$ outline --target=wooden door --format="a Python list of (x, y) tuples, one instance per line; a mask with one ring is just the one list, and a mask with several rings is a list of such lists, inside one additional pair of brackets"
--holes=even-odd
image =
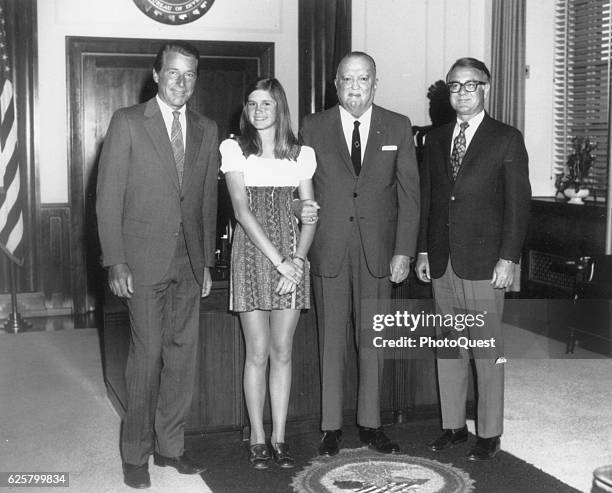
[[(69, 77), (68, 92), (70, 120), (70, 155), (72, 288), (73, 307), (76, 313), (84, 313), (98, 308), (105, 281), (105, 274), (100, 264), (100, 251), (95, 213), (95, 195), (98, 158), (112, 114), (119, 108), (146, 101), (155, 95), (157, 89), (152, 79), (152, 66), (157, 50), (164, 40), (67, 37)], [(198, 84), (189, 106), (218, 122), (220, 140), (237, 131), (237, 125), (246, 86), (259, 77), (273, 75), (273, 43), (259, 43), (190, 41), (200, 52)], [(232, 213), (227, 210), (227, 202), (222, 202), (219, 209), (221, 222)]]

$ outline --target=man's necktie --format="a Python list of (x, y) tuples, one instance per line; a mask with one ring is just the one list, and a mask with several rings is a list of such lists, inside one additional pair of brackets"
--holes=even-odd
[(179, 111), (173, 111), (173, 120), (171, 130), (171, 143), (173, 151), (179, 181), (179, 185), (182, 185), (182, 181), (184, 168), (184, 160), (185, 154), (182, 131), (180, 121), (179, 119), (180, 113)]
[(466, 152), (466, 146), (465, 129), (469, 126), (469, 122), (462, 122), (460, 125), (460, 130), (459, 134), (455, 137), (452, 151), (451, 155), (451, 159), (452, 173), (453, 179), (456, 179), (459, 170), (463, 159)]
[(360, 123), (359, 121), (355, 121), (352, 135), (351, 156), (351, 160), (353, 164), (354, 169), (357, 176), (360, 174), (361, 164), (361, 146), (359, 129)]

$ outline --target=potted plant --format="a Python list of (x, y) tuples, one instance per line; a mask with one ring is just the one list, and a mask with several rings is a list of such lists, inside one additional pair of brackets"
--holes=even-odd
[(556, 184), (557, 192), (562, 193), (569, 198), (569, 203), (579, 204), (583, 204), (583, 199), (589, 195), (589, 190), (587, 184), (591, 168), (595, 157), (592, 152), (596, 148), (597, 144), (592, 143), (588, 137), (573, 137), (572, 142), (571, 153), (568, 158), (562, 172), (557, 175)]

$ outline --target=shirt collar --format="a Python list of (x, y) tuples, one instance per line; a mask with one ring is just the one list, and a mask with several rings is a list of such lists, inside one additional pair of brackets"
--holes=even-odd
[[(475, 130), (480, 124), (483, 120), (485, 115), (485, 111), (483, 109), (482, 111), (467, 121), (469, 125), (468, 129), (473, 130)], [(464, 120), (457, 118), (456, 127), (458, 128)]]
[(347, 123), (352, 127), (354, 121), (358, 121), (362, 124), (367, 124), (370, 122), (372, 113), (372, 105), (358, 118), (356, 118), (352, 115), (344, 108), (339, 104), (340, 112), (340, 116), (343, 123)]
[(180, 109), (176, 110), (172, 108), (163, 101), (159, 96), (160, 95), (156, 95), (156, 98), (159, 106), (162, 113), (163, 114), (168, 117), (171, 118), (173, 117), (173, 112), (178, 110), (181, 115), (180, 116), (181, 118), (185, 116), (186, 109), (186, 105), (183, 105)]

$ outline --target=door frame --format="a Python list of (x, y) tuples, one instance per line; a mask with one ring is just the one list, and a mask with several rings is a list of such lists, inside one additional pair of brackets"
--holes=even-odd
[[(84, 180), (85, 158), (83, 137), (84, 133), (83, 97), (86, 61), (92, 57), (100, 56), (107, 57), (113, 53), (118, 57), (126, 55), (149, 55), (154, 56), (165, 39), (105, 38), (96, 37), (66, 36), (67, 69), (67, 109), (69, 121), (69, 146), (68, 159), (71, 224), (70, 240), (71, 248), (71, 290), (74, 312), (80, 314), (92, 311), (99, 307), (99, 301), (88, 283), (87, 261), (86, 216), (87, 198)], [(244, 58), (256, 60), (260, 77), (272, 76), (274, 72), (274, 42), (244, 42), (187, 40), (200, 51), (200, 64), (205, 65), (206, 58)]]

